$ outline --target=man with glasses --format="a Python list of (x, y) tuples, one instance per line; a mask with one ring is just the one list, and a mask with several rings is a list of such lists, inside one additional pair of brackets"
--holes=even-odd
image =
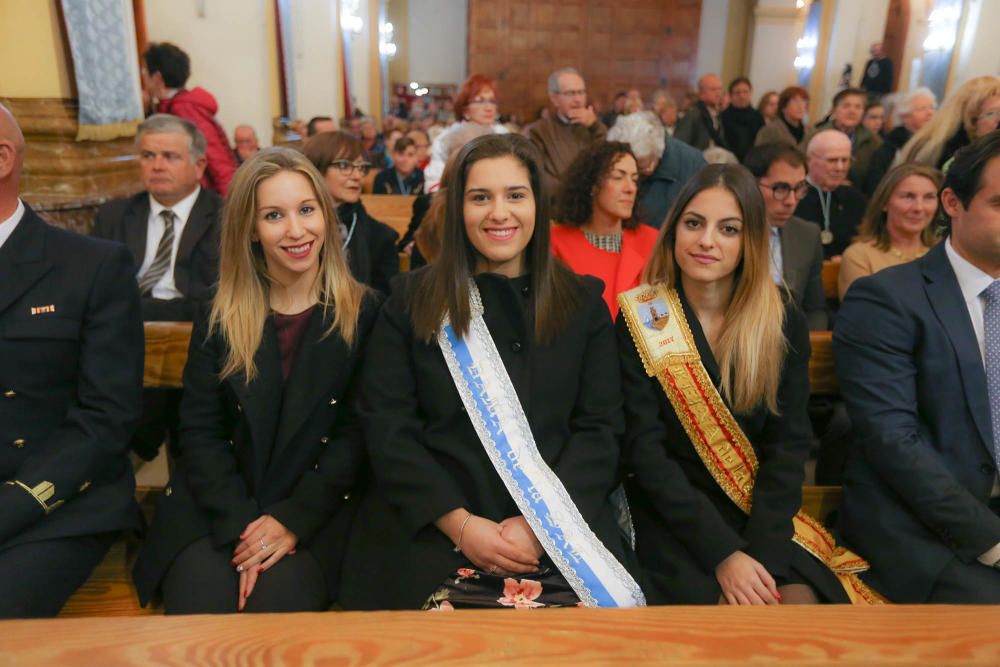
[(566, 171), (579, 152), (593, 143), (606, 138), (607, 128), (598, 118), (592, 106), (587, 104), (587, 93), (584, 80), (574, 68), (563, 68), (552, 73), (548, 80), (549, 97), (555, 109), (555, 114), (539, 120), (530, 127), (529, 136), (542, 155), (542, 162), (549, 193), (554, 195)]
[(810, 186), (806, 178), (806, 158), (797, 148), (785, 144), (771, 143), (752, 148), (745, 157), (744, 164), (757, 180), (766, 208), (767, 221), (770, 229), (771, 273), (776, 284), (787, 289), (795, 302), (806, 315), (811, 330), (827, 330), (829, 322), (822, 282), (822, 267), (823, 255), (819, 226), (794, 216), (796, 206), (808, 193)]
[(852, 162), (851, 153), (851, 142), (847, 135), (836, 129), (826, 129), (818, 132), (810, 139), (807, 148), (808, 180), (811, 186), (806, 195), (799, 203), (794, 214), (819, 226), (824, 258), (829, 259), (840, 256), (857, 233), (857, 228), (867, 205), (867, 197), (846, 180)]

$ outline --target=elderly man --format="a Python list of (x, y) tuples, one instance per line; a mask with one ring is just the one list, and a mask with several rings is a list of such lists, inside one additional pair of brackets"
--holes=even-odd
[[(216, 194), (199, 186), (199, 180), (205, 168), (205, 139), (192, 123), (176, 116), (160, 114), (149, 117), (139, 128), (136, 140), (144, 191), (130, 197), (109, 202), (97, 212), (94, 236), (124, 243), (132, 253), (142, 300), (143, 320), (191, 321), (197, 300), (208, 297), (218, 278), (222, 199)], [(145, 459), (154, 459), (166, 435), (176, 444), (180, 390), (150, 389), (143, 392), (144, 412), (131, 444), (137, 454)]]
[(1000, 211), (1000, 133), (993, 132), (957, 152), (940, 193), (941, 205), (951, 222), (947, 237), (919, 259), (855, 281), (838, 313), (833, 339), (838, 374), (854, 430), (845, 476), (838, 528), (845, 539), (871, 562), (871, 584), (896, 603), (1000, 604), (1000, 411)]
[(698, 82), (698, 102), (688, 110), (678, 123), (674, 137), (701, 151), (714, 146), (730, 149), (720, 117), (723, 99), (723, 85), (720, 78), (712, 73), (702, 77)]
[(128, 439), (140, 410), (144, 346), (138, 294), (131, 258), (125, 246), (68, 232), (48, 225), (17, 196), (25, 143), (17, 124), (6, 108), (0, 105), (0, 446), (0, 572), (0, 618), (54, 616), (105, 555), (120, 531), (139, 527), (139, 512), (134, 500), (134, 474), (126, 454)]
[(863, 187), (872, 157), (882, 142), (881, 138), (862, 125), (866, 97), (864, 92), (858, 89), (848, 88), (837, 93), (833, 100), (833, 107), (828, 122), (817, 125), (816, 130), (833, 129), (841, 131), (849, 138), (852, 148), (852, 162), (847, 178), (858, 188)]
[(217, 120), (218, 103), (212, 95), (201, 87), (190, 89), (184, 87), (190, 75), (190, 60), (187, 54), (175, 45), (167, 43), (150, 44), (144, 55), (143, 84), (148, 93), (158, 100), (155, 110), (159, 113), (173, 114), (193, 122), (205, 137), (207, 166), (202, 175), (202, 185), (225, 197), (230, 181), (238, 165), (234, 153), (229, 144), (227, 135)]
[(894, 163), (897, 154), (913, 135), (934, 117), (936, 106), (936, 96), (928, 88), (920, 87), (904, 95), (896, 108), (895, 113), (899, 119), (899, 124), (890, 131), (871, 158), (863, 187), (864, 192), (870, 196)]
[(795, 209), (795, 216), (814, 223), (820, 227), (820, 238), (823, 245), (824, 258), (829, 259), (841, 255), (856, 234), (857, 228), (867, 205), (867, 199), (862, 192), (847, 182), (847, 175), (851, 162), (851, 141), (846, 135), (838, 130), (826, 129), (818, 132), (810, 139), (807, 149), (809, 191)]
[(639, 191), (637, 199), (639, 216), (642, 222), (657, 228), (661, 227), (670, 208), (681, 189), (687, 181), (707, 164), (701, 153), (684, 143), (666, 135), (663, 126), (652, 112), (645, 111), (620, 117), (608, 134), (608, 141), (618, 141), (630, 144), (637, 161), (640, 177)]
[(554, 195), (559, 186), (566, 171), (579, 152), (596, 141), (603, 140), (608, 130), (597, 117), (592, 105), (587, 105), (587, 93), (584, 80), (575, 69), (567, 67), (553, 72), (548, 79), (548, 91), (555, 113), (546, 119), (540, 119), (530, 127), (529, 138), (540, 151), (548, 192)]
[(236, 154), (239, 165), (254, 155), (260, 150), (259, 140), (253, 127), (248, 125), (238, 125), (234, 131), (234, 143), (236, 147)]
[(657, 116), (663, 125), (668, 136), (674, 136), (679, 116), (676, 102), (670, 93), (666, 89), (656, 90), (653, 96), (653, 106), (652, 110)]
[(806, 180), (806, 158), (797, 148), (781, 143), (770, 143), (752, 148), (745, 157), (744, 165), (756, 178), (765, 203), (768, 226), (770, 232), (771, 274), (775, 283), (788, 289), (794, 301), (806, 315), (810, 330), (828, 330), (828, 316), (822, 282), (822, 268), (823, 254), (819, 228), (814, 224), (793, 216), (797, 204), (809, 191), (809, 184)]

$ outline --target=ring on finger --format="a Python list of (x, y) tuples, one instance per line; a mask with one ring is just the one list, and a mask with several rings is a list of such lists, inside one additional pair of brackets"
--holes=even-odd
[(491, 565), (488, 571), (491, 575), (495, 575), (498, 569), (499, 568), (495, 565)]
[(269, 545), (264, 542), (263, 537), (260, 541), (261, 550), (264, 551), (268, 549)]

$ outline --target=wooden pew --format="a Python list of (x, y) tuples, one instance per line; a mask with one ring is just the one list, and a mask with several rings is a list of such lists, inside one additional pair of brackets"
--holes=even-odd
[(192, 327), (191, 322), (148, 322), (144, 323), (145, 337), (144, 386), (148, 388), (182, 388), (182, 375), (187, 356)]
[(411, 220), (413, 203), (416, 198), (416, 195), (384, 195), (362, 194), (362, 202), (370, 216), (390, 226), (402, 237), (405, 233)]
[(824, 292), (827, 299), (835, 302), (839, 302), (838, 282), (841, 260), (839, 256), (830, 260), (824, 260), (822, 268), (822, 279)]
[(832, 331), (811, 331), (809, 335), (812, 352), (809, 363), (810, 394), (814, 395), (835, 397), (840, 395), (839, 384), (834, 363), (832, 345)]
[(536, 664), (592, 665), (597, 664), (743, 665), (748, 664), (942, 666), (974, 667), (1000, 664), (1000, 606), (902, 606), (862, 607), (817, 605), (764, 607), (652, 607), (629, 609), (470, 610), (451, 612), (363, 612), (189, 616), (4, 621), (1, 641), (4, 664), (58, 667), (74, 665), (215, 664), (268, 665), (447, 664), (505, 665)]

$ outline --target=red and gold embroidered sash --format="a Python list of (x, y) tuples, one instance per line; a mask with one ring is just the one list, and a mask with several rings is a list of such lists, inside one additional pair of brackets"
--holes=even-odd
[[(648, 375), (658, 378), (687, 434), (707, 469), (729, 498), (746, 513), (750, 512), (758, 462), (754, 449), (719, 394), (703, 365), (676, 291), (662, 286), (641, 285), (618, 295), (619, 304)], [(852, 604), (883, 604), (887, 602), (882, 596), (862, 582), (857, 575), (869, 568), (868, 563), (856, 554), (837, 545), (832, 535), (816, 520), (800, 510), (793, 518), (794, 541), (831, 570), (838, 577)]]

